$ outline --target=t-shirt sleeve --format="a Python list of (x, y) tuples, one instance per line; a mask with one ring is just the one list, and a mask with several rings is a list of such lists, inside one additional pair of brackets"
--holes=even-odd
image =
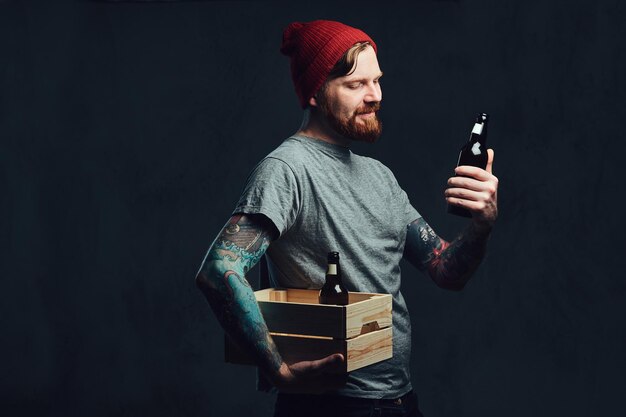
[(401, 209), (404, 210), (405, 222), (407, 225), (414, 221), (414, 220), (418, 219), (422, 217), (420, 213), (413, 207), (405, 191), (398, 186), (399, 191), (399, 195), (398, 200), (400, 204)]
[(267, 157), (255, 166), (248, 178), (244, 189), (233, 213), (264, 214), (272, 221), (282, 236), (295, 222), (301, 207), (300, 194), (295, 175), (288, 164), (279, 159), (271, 157)]
[(379, 163), (382, 168), (384, 173), (388, 176), (388, 180), (393, 191), (394, 200), (404, 220), (405, 224), (409, 224), (414, 221), (422, 217), (420, 213), (414, 208), (410, 201), (406, 192), (402, 189), (392, 171), (383, 164), (379, 162)]

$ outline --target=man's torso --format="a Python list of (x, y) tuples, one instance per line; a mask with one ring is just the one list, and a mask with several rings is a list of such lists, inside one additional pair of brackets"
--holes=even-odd
[(345, 387), (338, 394), (360, 397), (397, 397), (411, 390), (409, 369), (410, 347), (410, 321), (405, 302), (400, 291), (400, 266), (406, 235), (406, 226), (420, 216), (411, 205), (389, 169), (376, 160), (354, 154), (348, 149), (311, 138), (296, 136), (286, 140), (255, 167), (234, 212), (263, 213), (273, 221), (281, 235), (269, 247), (267, 253), (271, 285), (292, 288), (319, 288), (323, 285), (326, 268), (326, 256), (329, 251), (339, 251), (341, 258), (342, 278), (349, 291), (387, 293), (393, 295), (393, 358), (352, 372)]

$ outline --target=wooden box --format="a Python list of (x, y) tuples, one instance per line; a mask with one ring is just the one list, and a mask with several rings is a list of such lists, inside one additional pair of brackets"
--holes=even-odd
[[(295, 289), (278, 289), (270, 288), (254, 292), (271, 335), (284, 361), (289, 364), (305, 360), (313, 360), (322, 358), (333, 353), (342, 353), (346, 359), (340, 372), (349, 372), (392, 357), (392, 297), (388, 294), (349, 292), (349, 305), (343, 306), (318, 304), (319, 290)], [(226, 336), (225, 357), (227, 363), (254, 364)]]

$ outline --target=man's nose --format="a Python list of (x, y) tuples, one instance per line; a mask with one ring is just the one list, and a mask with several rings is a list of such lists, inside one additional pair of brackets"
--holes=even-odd
[(382, 99), (382, 91), (379, 83), (373, 83), (368, 86), (368, 90), (365, 97), (364, 96), (364, 101), (369, 102), (380, 102)]

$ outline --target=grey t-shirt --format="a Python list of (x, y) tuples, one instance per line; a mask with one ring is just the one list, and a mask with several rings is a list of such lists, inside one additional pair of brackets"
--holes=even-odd
[(355, 154), (347, 148), (303, 136), (291, 136), (257, 164), (248, 178), (245, 188), (233, 213), (261, 213), (271, 219), (281, 236), (270, 244), (267, 253), (271, 285), (275, 287), (300, 288), (319, 288), (324, 284), (328, 251), (339, 251), (343, 280), (349, 291), (392, 294), (393, 300), (393, 358), (350, 372), (346, 386), (334, 393), (347, 396), (373, 398), (396, 398), (411, 390), (409, 364), (411, 347), (410, 320), (406, 305), (400, 290), (400, 262), (403, 253), (408, 224), (420, 217), (388, 168), (377, 160)]

